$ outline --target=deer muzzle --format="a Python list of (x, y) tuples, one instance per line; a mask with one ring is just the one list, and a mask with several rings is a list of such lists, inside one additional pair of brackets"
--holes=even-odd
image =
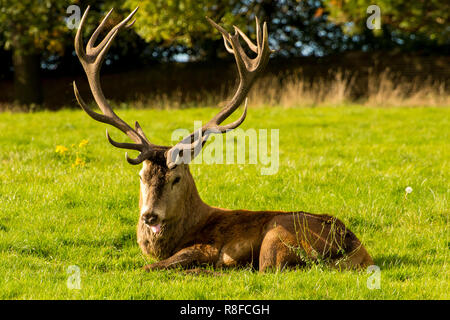
[(161, 223), (160, 223), (158, 215), (157, 215), (153, 213), (147, 213), (142, 215), (143, 222), (149, 227), (151, 228), (152, 232), (156, 233), (160, 232), (161, 228)]

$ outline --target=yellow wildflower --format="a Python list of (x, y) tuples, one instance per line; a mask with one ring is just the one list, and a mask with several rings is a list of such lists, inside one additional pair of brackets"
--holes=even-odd
[(83, 139), (79, 144), (79, 148), (81, 148), (87, 145), (89, 141), (87, 139)]
[(61, 145), (57, 145), (55, 151), (55, 152), (60, 154), (63, 155), (68, 151), (68, 147), (67, 149), (66, 147)]
[(85, 165), (85, 161), (81, 158), (78, 156), (77, 156), (74, 164), (72, 164), (72, 167), (79, 166), (83, 166)]

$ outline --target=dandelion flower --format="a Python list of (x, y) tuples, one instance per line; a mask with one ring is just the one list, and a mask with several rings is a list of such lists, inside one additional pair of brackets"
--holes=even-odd
[(61, 145), (57, 145), (55, 151), (55, 152), (60, 154), (63, 155), (68, 151), (68, 147), (67, 149), (66, 147)]
[(79, 148), (82, 148), (87, 145), (89, 141), (87, 139), (83, 139), (79, 144)]
[(412, 188), (408, 186), (405, 190), (406, 193), (409, 194), (414, 190)]
[(85, 165), (85, 161), (81, 158), (77, 156), (74, 164), (72, 164), (72, 167), (81, 166), (81, 167)]

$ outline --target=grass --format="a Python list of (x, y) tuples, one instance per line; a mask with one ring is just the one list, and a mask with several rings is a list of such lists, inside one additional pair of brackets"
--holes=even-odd
[[(105, 125), (94, 122), (80, 110), (31, 113), (0, 113), (0, 299), (449, 299), (448, 254), (450, 245), (448, 228), (449, 208), (450, 110), (446, 108), (366, 108), (357, 105), (337, 108), (252, 108), (242, 128), (280, 129), (280, 167), (277, 175), (260, 176), (261, 165), (192, 165), (191, 169), (202, 197), (209, 205), (231, 208), (297, 210), (333, 214), (345, 222), (363, 242), (381, 270), (381, 289), (369, 290), (366, 285), (369, 274), (364, 271), (336, 271), (321, 266), (284, 272), (261, 274), (247, 269), (222, 271), (223, 276), (187, 275), (178, 271), (143, 272), (140, 268), (153, 260), (142, 255), (136, 243), (135, 227), (138, 217), (138, 167), (129, 165), (124, 158), (124, 152), (109, 145), (104, 135)], [(137, 119), (155, 144), (169, 144), (172, 130), (181, 127), (191, 129), (196, 118), (206, 120), (218, 110), (210, 108), (180, 110), (123, 110), (118, 113), (128, 122)], [(68, 267), (72, 265), (79, 266), (81, 274), (81, 290), (68, 290)], [(63, 156), (55, 152), (57, 145), (68, 147)], [(124, 136), (112, 129), (112, 136), (118, 140)], [(413, 187), (412, 194), (404, 195), (407, 186)], [(77, 146), (84, 139), (90, 141), (84, 147)]]
[(446, 82), (434, 79), (430, 77), (426, 79), (414, 78), (405, 78), (386, 69), (380, 72), (369, 71), (366, 78), (357, 76), (356, 74), (340, 70), (329, 72), (328, 77), (320, 77), (312, 81), (304, 78), (301, 69), (288, 74), (281, 74), (277, 76), (267, 76), (256, 82), (255, 87), (251, 92), (249, 100), (252, 104), (261, 105), (267, 104), (272, 105), (280, 104), (285, 107), (314, 107), (318, 105), (343, 106), (356, 103), (372, 107), (410, 107), (431, 106), (435, 107), (450, 106), (450, 97)]

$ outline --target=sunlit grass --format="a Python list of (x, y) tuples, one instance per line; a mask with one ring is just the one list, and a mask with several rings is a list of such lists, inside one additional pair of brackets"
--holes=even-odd
[[(366, 285), (368, 274), (364, 272), (339, 272), (317, 266), (310, 269), (262, 274), (247, 269), (222, 271), (222, 276), (194, 276), (175, 271), (145, 273), (139, 268), (153, 260), (142, 255), (136, 243), (135, 227), (138, 216), (138, 168), (125, 162), (124, 152), (109, 145), (104, 135), (105, 125), (93, 121), (81, 110), (27, 114), (0, 113), (0, 299), (47, 299), (276, 299), (398, 299), (449, 298), (448, 266), (449, 168), (449, 108), (366, 108), (354, 106), (337, 108), (312, 108), (296, 109), (266, 108), (250, 109), (242, 128), (280, 129), (280, 167), (277, 174), (265, 177), (260, 174), (261, 165), (193, 165), (191, 169), (202, 197), (208, 204), (233, 209), (301, 210), (333, 214), (345, 222), (363, 242), (381, 270), (381, 290), (369, 290)], [(157, 144), (169, 144), (172, 131), (180, 127), (192, 129), (194, 120), (206, 120), (218, 110), (210, 108), (179, 110), (120, 110), (120, 115), (129, 122), (138, 119), (151, 141)], [(67, 267), (77, 265), (81, 271), (81, 290), (67, 289)], [(112, 129), (113, 138), (126, 140), (122, 133)], [(67, 147), (66, 156), (57, 151), (57, 145)], [(77, 156), (82, 159), (84, 165), (75, 165)], [(412, 187), (412, 192), (406, 195), (405, 187)]]

